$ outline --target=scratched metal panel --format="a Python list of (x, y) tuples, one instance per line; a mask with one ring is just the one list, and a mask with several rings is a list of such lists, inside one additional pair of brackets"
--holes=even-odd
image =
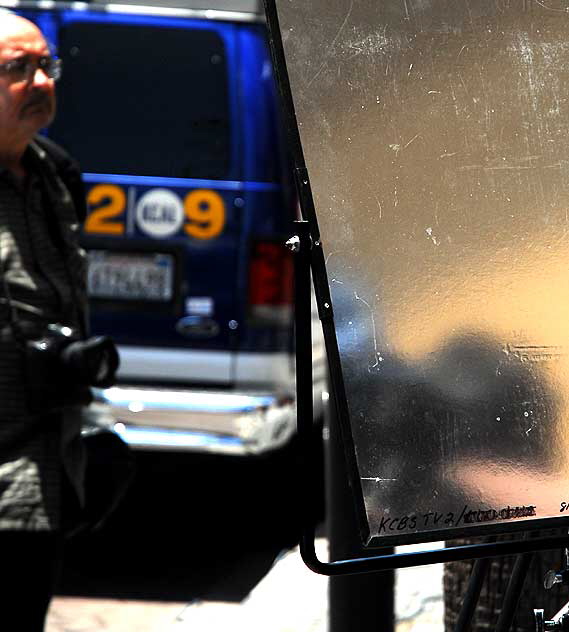
[(298, 123), (325, 251), (358, 470), (372, 544), (385, 543), (396, 534), (410, 541), (487, 531), (490, 525), (506, 530), (527, 527), (529, 520), (548, 519), (546, 524), (557, 524), (569, 499), (568, 435), (569, 327), (569, 1), (446, 0), (276, 0)]

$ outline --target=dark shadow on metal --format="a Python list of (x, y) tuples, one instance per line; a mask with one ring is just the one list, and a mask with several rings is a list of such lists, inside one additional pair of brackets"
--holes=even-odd
[[(315, 264), (312, 256), (313, 246), (309, 223), (303, 220), (295, 222), (296, 239), (290, 241), (295, 253), (295, 325), (297, 396), (297, 419), (302, 471), (301, 479), (305, 482), (301, 490), (301, 513), (310, 523), (311, 509), (314, 499), (310, 464), (311, 460), (311, 436), (313, 424), (312, 367), (311, 267)], [(305, 524), (300, 543), (300, 553), (306, 565), (316, 573), (329, 576), (363, 573), (471, 559), (478, 559), (527, 553), (540, 550), (564, 548), (569, 544), (569, 535), (552, 537), (465, 545), (432, 551), (381, 555), (329, 562), (319, 561), (315, 549), (315, 524)]]

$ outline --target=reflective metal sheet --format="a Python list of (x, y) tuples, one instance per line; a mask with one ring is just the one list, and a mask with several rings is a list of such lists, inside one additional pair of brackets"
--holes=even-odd
[(479, 530), (488, 525), (527, 527), (527, 520), (563, 518), (569, 503), (569, 407), (569, 3), (565, 0), (456, 2), (428, 0), (276, 0), (298, 124), (325, 251), (357, 467), (372, 544), (383, 543), (396, 534), (415, 541)]

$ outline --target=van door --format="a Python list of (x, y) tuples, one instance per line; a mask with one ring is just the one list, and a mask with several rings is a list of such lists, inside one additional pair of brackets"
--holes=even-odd
[(199, 361), (162, 378), (179, 380), (206, 379), (221, 383), (231, 380), (231, 351), (237, 342), (230, 323), (236, 319), (238, 253), (243, 194), (240, 170), (239, 112), (234, 88), (235, 24), (209, 21), (82, 11), (63, 11), (59, 36), (59, 52), (65, 70), (59, 86), (59, 114), (49, 133), (80, 160), (87, 188), (89, 215), (84, 227), (85, 245), (89, 252), (89, 283), (93, 332), (109, 332), (122, 347), (148, 347), (217, 352), (212, 375), (205, 375)]

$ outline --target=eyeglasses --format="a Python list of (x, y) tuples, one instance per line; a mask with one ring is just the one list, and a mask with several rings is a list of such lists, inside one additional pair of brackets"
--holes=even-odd
[(62, 70), (62, 63), (60, 59), (50, 56), (46, 56), (35, 58), (28, 56), (23, 56), (4, 63), (0, 65), (0, 76), (8, 77), (11, 82), (16, 83), (25, 81), (28, 82), (32, 80), (37, 70), (41, 69), (48, 78), (56, 81), (60, 78)]

